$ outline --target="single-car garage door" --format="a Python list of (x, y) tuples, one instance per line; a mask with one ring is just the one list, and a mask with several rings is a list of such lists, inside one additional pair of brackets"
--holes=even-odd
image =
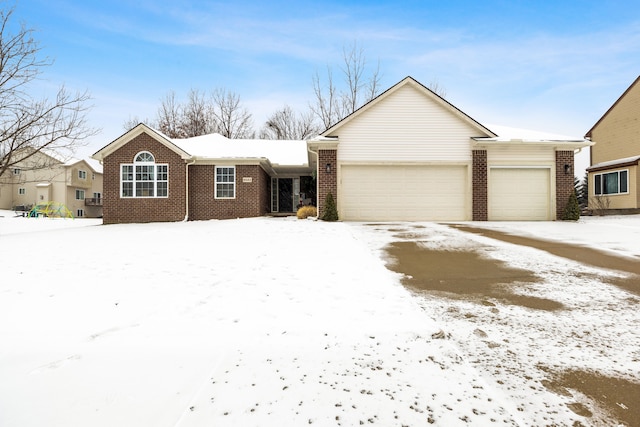
[(550, 169), (546, 168), (490, 168), (489, 173), (488, 206), (488, 220), (550, 220)]
[(342, 220), (365, 221), (432, 220), (469, 220), (467, 213), (467, 166), (363, 165), (342, 165), (340, 171), (340, 180), (338, 208)]

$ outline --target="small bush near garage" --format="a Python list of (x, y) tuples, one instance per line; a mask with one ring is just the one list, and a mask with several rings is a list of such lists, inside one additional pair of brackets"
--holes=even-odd
[(571, 194), (566, 206), (564, 214), (562, 219), (567, 220), (576, 221), (580, 219), (580, 207), (577, 198), (575, 190)]
[(323, 214), (321, 219), (325, 221), (336, 221), (339, 219), (336, 205), (332, 193), (328, 193), (325, 199), (325, 203), (323, 209)]
[(300, 219), (305, 219), (309, 217), (316, 217), (317, 215), (317, 211), (316, 207), (312, 206), (303, 206), (298, 209), (297, 214), (297, 218)]

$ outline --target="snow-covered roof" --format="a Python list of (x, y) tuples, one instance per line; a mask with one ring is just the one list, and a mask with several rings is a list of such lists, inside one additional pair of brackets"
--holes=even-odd
[(637, 164), (640, 159), (640, 156), (633, 156), (599, 163), (592, 165), (586, 169), (590, 171), (598, 169), (605, 169), (615, 167), (630, 165)]
[(276, 140), (254, 139), (229, 139), (222, 135), (215, 133), (184, 139), (170, 139), (174, 144), (196, 158), (227, 159), (268, 159), (272, 165), (299, 166), (308, 164), (308, 154), (305, 140)]
[(92, 158), (86, 158), (80, 159), (76, 158), (72, 158), (65, 162), (65, 166), (71, 166), (79, 162), (83, 161), (87, 163), (93, 170), (94, 172), (102, 174), (103, 172), (103, 167), (101, 163), (96, 160)]
[(487, 125), (488, 128), (499, 136), (492, 138), (477, 138), (478, 140), (491, 141), (500, 141), (505, 142), (512, 141), (535, 142), (553, 141), (578, 142), (590, 142), (582, 137), (570, 136), (519, 128), (508, 127), (499, 125)]

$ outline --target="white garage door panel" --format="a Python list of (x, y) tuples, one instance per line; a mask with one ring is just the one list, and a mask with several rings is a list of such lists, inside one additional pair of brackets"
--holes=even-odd
[(378, 221), (409, 220), (465, 220), (465, 194), (467, 175), (465, 166), (359, 166), (349, 165), (341, 167), (341, 182), (339, 208), (343, 220)]
[(489, 201), (488, 212), (489, 220), (550, 220), (550, 170), (546, 168), (491, 168), (489, 182)]

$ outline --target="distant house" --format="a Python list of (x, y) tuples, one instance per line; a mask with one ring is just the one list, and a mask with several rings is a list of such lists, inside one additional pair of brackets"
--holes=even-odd
[(507, 129), (490, 130), (409, 76), (311, 141), (230, 140), (217, 134), (185, 139), (172, 139), (141, 123), (94, 154), (93, 158), (102, 162), (104, 169), (104, 223), (217, 219), (258, 216), (276, 213), (292, 214), (300, 204), (317, 204), (321, 212), (328, 192), (336, 198), (340, 219), (357, 221), (432, 220), (554, 220), (561, 217), (573, 188), (574, 150), (592, 144), (582, 138), (568, 138)]
[(37, 205), (44, 205), (50, 202), (56, 202), (65, 205), (75, 217), (89, 217), (94, 218), (102, 216), (102, 193), (103, 179), (102, 166), (93, 159), (75, 159), (67, 160), (61, 159), (54, 153), (42, 150), (12, 167), (9, 173), (0, 178), (0, 209), (23, 209)]
[(640, 159), (640, 75), (605, 113), (587, 133), (586, 137), (597, 143), (591, 148), (591, 165), (588, 169), (589, 208), (598, 211), (608, 211), (612, 213), (634, 213), (640, 211), (640, 177), (638, 166)]

